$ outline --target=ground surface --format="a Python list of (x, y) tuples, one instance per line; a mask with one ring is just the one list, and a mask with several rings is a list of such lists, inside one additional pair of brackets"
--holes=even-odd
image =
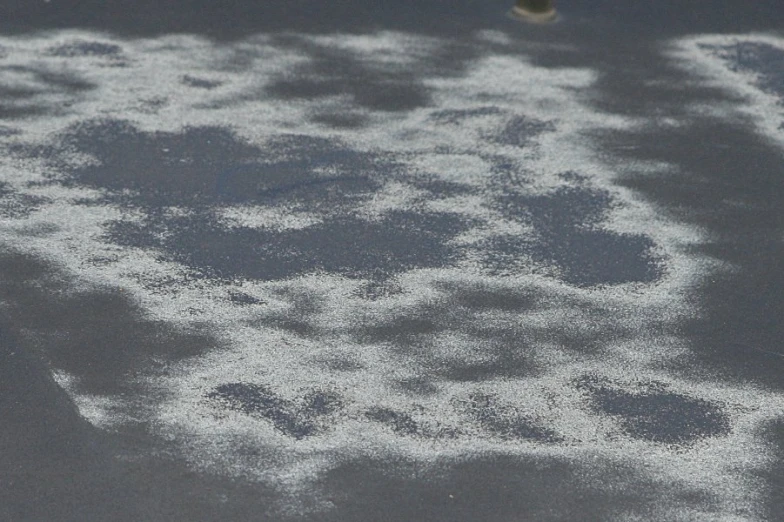
[(183, 520), (377, 521), (659, 520), (779, 520), (784, 502), (784, 270), (784, 10), (774, 1), (683, 7), (682, 2), (560, 1), (561, 20), (547, 27), (522, 24), (506, 17), (506, 2), (235, 2), (4, 2), (0, 14), (0, 521)]

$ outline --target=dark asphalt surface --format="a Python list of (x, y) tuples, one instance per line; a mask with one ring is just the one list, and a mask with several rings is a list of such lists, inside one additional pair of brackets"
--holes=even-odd
[(508, 1), (288, 2), (9, 1), (0, 6), (0, 476), (0, 521), (177, 520), (388, 521), (647, 520), (784, 520), (784, 269), (784, 8), (780, 2), (560, 1), (560, 22), (540, 27), (507, 18)]

